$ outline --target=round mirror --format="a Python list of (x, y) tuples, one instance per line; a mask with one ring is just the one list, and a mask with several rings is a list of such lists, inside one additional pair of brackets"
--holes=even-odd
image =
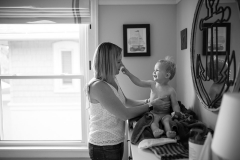
[(240, 27), (239, 0), (199, 0), (196, 9), (193, 21), (192, 31), (191, 38), (191, 68), (194, 85), (197, 95), (200, 101), (204, 107), (211, 111), (218, 111), (221, 103), (222, 95), (226, 92), (230, 92), (232, 91), (238, 69), (237, 69), (239, 64), (236, 64), (236, 62), (240, 62), (240, 47), (239, 43), (240, 39)]

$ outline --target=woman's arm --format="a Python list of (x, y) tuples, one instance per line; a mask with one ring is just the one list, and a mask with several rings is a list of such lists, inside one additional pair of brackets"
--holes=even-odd
[(136, 100), (130, 99), (125, 97), (125, 102), (127, 107), (135, 107), (140, 105), (147, 104), (148, 103), (147, 99), (143, 100)]
[[(90, 98), (93, 100), (98, 102), (103, 106), (111, 113), (115, 115), (117, 117), (123, 120), (125, 120), (133, 118), (138, 116), (144, 113), (149, 111), (149, 104), (142, 104), (138, 106), (134, 107), (125, 107), (121, 101), (119, 99), (114, 93), (112, 89), (105, 83), (100, 81), (93, 83), (90, 88)], [(162, 101), (160, 98), (152, 101), (151, 104), (154, 106), (158, 105), (162, 103)]]
[(180, 108), (178, 102), (176, 98), (176, 92), (172, 87), (171, 93), (170, 97), (171, 95), (171, 103), (173, 111), (178, 112), (180, 112)]
[(149, 108), (148, 104), (141, 105), (137, 107), (131, 108), (126, 108), (123, 104), (115, 94), (111, 88), (106, 83), (99, 81), (94, 83), (93, 83), (90, 88), (90, 98), (95, 100), (97, 101), (103, 106), (111, 113), (115, 115), (117, 117), (123, 120), (125, 120), (133, 118), (142, 114), (148, 111), (149, 109)]

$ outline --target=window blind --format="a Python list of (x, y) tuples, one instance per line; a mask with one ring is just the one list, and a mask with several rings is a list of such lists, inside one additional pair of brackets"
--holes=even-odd
[(36, 23), (78, 23), (89, 24), (91, 17), (90, 0), (0, 0), (0, 24), (13, 24)]

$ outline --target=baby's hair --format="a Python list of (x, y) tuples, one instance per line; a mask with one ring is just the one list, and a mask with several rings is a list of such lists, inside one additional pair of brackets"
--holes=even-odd
[(165, 59), (162, 59), (157, 62), (159, 62), (165, 66), (166, 72), (171, 74), (171, 76), (169, 78), (170, 81), (175, 75), (176, 71), (176, 66), (172, 58), (173, 57), (167, 56), (166, 55)]

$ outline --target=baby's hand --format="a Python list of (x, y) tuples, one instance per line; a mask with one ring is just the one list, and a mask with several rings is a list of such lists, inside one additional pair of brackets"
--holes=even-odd
[(124, 75), (125, 73), (125, 67), (123, 66), (119, 69), (121, 70)]
[(120, 70), (121, 70), (123, 74), (126, 74), (127, 70), (124, 65), (122, 65)]

